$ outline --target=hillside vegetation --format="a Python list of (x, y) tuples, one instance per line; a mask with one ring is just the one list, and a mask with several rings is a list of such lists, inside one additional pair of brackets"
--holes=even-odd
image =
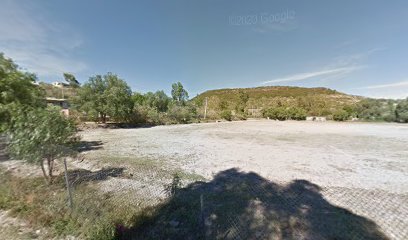
[(69, 86), (67, 87), (57, 87), (51, 84), (42, 82), (41, 81), (40, 86), (45, 92), (45, 96), (48, 97), (58, 98), (63, 99), (61, 98), (70, 99), (77, 95), (78, 89), (79, 88), (74, 88)]
[(219, 118), (226, 114), (226, 112), (231, 112), (231, 115), (236, 118), (255, 117), (260, 117), (270, 108), (292, 109), (292, 111), (303, 112), (308, 115), (317, 116), (332, 116), (340, 110), (348, 109), (352, 109), (354, 105), (365, 98), (345, 94), (337, 91), (325, 88), (310, 88), (279, 86), (271, 87), (244, 88), (238, 89), (224, 89), (207, 91), (197, 96), (193, 99), (199, 108), (200, 112), (204, 112), (205, 100), (207, 97), (207, 118)]

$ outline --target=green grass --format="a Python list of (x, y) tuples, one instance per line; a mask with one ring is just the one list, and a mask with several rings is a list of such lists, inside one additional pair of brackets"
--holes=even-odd
[[(57, 176), (53, 185), (46, 185), (42, 177), (30, 178), (20, 178), (0, 168), (0, 209), (9, 210), (11, 216), (23, 219), (29, 223), (34, 229), (44, 228), (49, 230), (50, 237), (71, 235), (89, 239), (115, 239), (116, 226), (120, 225), (128, 228), (141, 223), (150, 218), (155, 208), (148, 204), (136, 203), (138, 197), (131, 192), (119, 191), (114, 194), (101, 193), (92, 182), (76, 185), (73, 190), (74, 207), (72, 211), (67, 205), (67, 194), (63, 175)], [(202, 176), (184, 172), (179, 169), (166, 168), (162, 161), (127, 157), (98, 156), (98, 161), (113, 167), (117, 166), (124, 167), (134, 173), (133, 179), (143, 181), (149, 179), (161, 185), (164, 179), (168, 181), (177, 173), (184, 182), (191, 182), (204, 179)], [(153, 174), (155, 178), (150, 178), (148, 174)]]
[(67, 207), (67, 196), (62, 176), (58, 177), (55, 184), (51, 185), (45, 185), (42, 178), (33, 178), (25, 179), (14, 176), (0, 168), (0, 209), (9, 210), (12, 217), (22, 218), (26, 221), (34, 228), (45, 228), (49, 231), (50, 237), (70, 235), (79, 236), (86, 239), (115, 239), (115, 230), (118, 223), (126, 227), (133, 222), (142, 211), (138, 206), (106, 194), (100, 193), (89, 184), (77, 186), (74, 190), (74, 206), (73, 210)]
[(101, 155), (99, 152), (98, 155), (87, 155), (88, 161), (96, 161), (104, 165), (108, 165), (114, 167), (125, 167), (127, 171), (133, 173), (135, 178), (140, 177), (144, 177), (147, 175), (153, 174), (160, 179), (168, 180), (171, 179), (174, 174), (178, 174), (182, 180), (188, 182), (205, 180), (205, 178), (198, 174), (186, 172), (176, 167), (173, 167), (163, 159), (154, 159), (145, 157), (123, 156), (105, 155)]

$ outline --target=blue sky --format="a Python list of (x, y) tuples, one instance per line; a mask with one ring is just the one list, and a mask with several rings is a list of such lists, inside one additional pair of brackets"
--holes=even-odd
[(175, 1), (81, 1), (77, 0), (63, 1), (1, 1), (0, 16), (0, 51), (12, 58), (23, 68), (36, 73), (41, 81), (51, 82), (62, 80), (62, 72), (73, 72), (82, 83), (91, 75), (114, 72), (127, 81), (134, 91), (146, 92), (162, 89), (169, 93), (171, 83), (178, 81), (183, 83), (192, 96), (209, 89), (282, 85), (313, 87), (322, 86), (353, 94), (375, 97), (404, 98), (408, 96), (408, 4), (407, 0), (393, 1), (271, 1), (199, 1), (195, 0)]

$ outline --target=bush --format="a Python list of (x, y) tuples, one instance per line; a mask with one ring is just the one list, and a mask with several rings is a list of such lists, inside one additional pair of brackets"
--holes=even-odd
[(172, 123), (188, 123), (192, 121), (193, 119), (197, 117), (196, 110), (194, 107), (190, 106), (182, 106), (173, 104), (170, 108), (169, 108), (167, 116), (171, 122)]
[(155, 109), (151, 108), (147, 111), (147, 123), (157, 125), (161, 125), (166, 123), (166, 113), (160, 112)]
[(399, 122), (408, 123), (408, 98), (399, 103), (396, 108), (395, 112), (396, 120)]
[(305, 110), (301, 108), (292, 107), (288, 109), (287, 108), (288, 115), (291, 120), (306, 120), (307, 114)]
[(231, 111), (228, 110), (224, 110), (221, 114), (221, 118), (222, 118), (228, 121), (232, 121), (232, 116)]
[(349, 119), (349, 117), (350, 117), (348, 112), (344, 110), (340, 110), (336, 111), (333, 115), (333, 120), (338, 121), (345, 121)]
[(275, 120), (289, 120), (287, 119), (296, 120), (305, 120), (306, 118), (306, 111), (300, 108), (292, 107), (288, 108), (282, 107), (275, 107), (277, 108), (273, 108), (265, 109), (263, 112), (263, 117), (268, 118)]

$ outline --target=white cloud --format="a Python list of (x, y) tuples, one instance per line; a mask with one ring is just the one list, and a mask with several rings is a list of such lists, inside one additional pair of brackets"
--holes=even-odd
[(13, 1), (4, 1), (0, 10), (0, 52), (4, 52), (6, 56), (11, 58), (21, 67), (29, 71), (37, 74), (40, 78), (44, 77), (49, 78), (61, 78), (62, 73), (66, 71), (74, 73), (80, 72), (86, 69), (86, 64), (74, 57), (75, 51), (80, 47), (83, 42), (79, 34), (68, 26), (59, 23), (55, 23), (47, 19), (42, 18), (42, 10), (30, 5), (30, 2), (25, 2), (18, 4)]
[(330, 69), (311, 72), (301, 73), (288, 76), (282, 78), (278, 78), (263, 82), (261, 83), (264, 84), (268, 84), (272, 83), (285, 82), (298, 81), (316, 77), (320, 77), (325, 76), (325, 77), (329, 76), (333, 77), (341, 75), (348, 73), (350, 73), (359, 69), (363, 67), (360, 66), (349, 66), (351, 67), (346, 67), (334, 68)]
[(408, 96), (408, 79), (403, 81), (390, 83), (374, 85), (370, 85), (362, 87), (351, 89), (352, 90), (358, 90), (360, 95), (362, 95), (377, 98), (389, 98), (398, 99), (407, 98)]
[(376, 89), (389, 88), (393, 88), (408, 87), (408, 81), (403, 81), (399, 82), (391, 83), (388, 84), (374, 85), (367, 86), (359, 88), (357, 89)]
[(322, 81), (335, 80), (342, 79), (347, 76), (351, 73), (356, 71), (368, 67), (362, 64), (363, 60), (372, 54), (378, 51), (385, 50), (382, 48), (373, 48), (364, 52), (347, 55), (339, 56), (334, 58), (331, 63), (326, 65), (322, 68), (316, 71), (300, 73), (295, 74), (262, 82), (261, 84), (268, 84), (282, 82), (286, 82), (299, 81), (306, 80), (312, 78), (318, 79)]

